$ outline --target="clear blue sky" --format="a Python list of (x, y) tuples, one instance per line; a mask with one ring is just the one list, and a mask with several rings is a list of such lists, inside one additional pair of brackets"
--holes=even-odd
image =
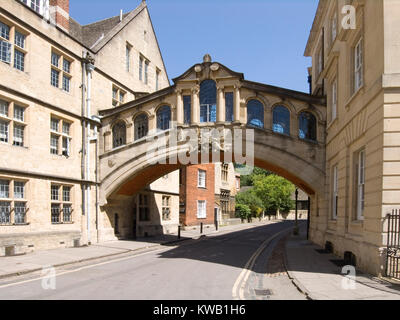
[[(170, 79), (179, 76), (196, 63), (201, 62), (204, 53), (210, 53), (214, 61), (218, 61), (234, 71), (244, 73), (245, 79), (300, 91), (308, 92), (307, 75), (307, 67), (311, 65), (311, 60), (303, 56), (306, 44), (319, 0), (147, 0), (148, 7)], [(140, 4), (141, 0), (70, 0), (70, 15), (81, 24), (87, 24), (119, 14), (120, 8), (125, 12), (132, 10)]]

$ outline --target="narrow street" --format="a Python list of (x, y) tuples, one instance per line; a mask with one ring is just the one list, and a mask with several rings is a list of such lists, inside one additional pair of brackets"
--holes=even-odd
[(189, 240), (173, 246), (162, 246), (156, 250), (97, 263), (64, 267), (56, 269), (56, 289), (43, 289), (40, 274), (11, 279), (0, 281), (0, 299), (98, 299), (181, 300), (193, 299), (208, 300), (221, 299), (225, 300), (240, 299), (266, 300), (271, 299), (305, 299), (306, 297), (296, 289), (285, 272), (283, 263), (284, 239), (288, 233), (284, 231), (292, 227), (292, 222), (280, 222), (220, 235), (209, 236), (198, 240)]

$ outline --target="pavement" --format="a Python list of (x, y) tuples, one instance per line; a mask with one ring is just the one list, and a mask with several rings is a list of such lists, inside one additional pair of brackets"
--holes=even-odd
[[(306, 240), (306, 232), (305, 223), (301, 223), (299, 236), (290, 235), (275, 239), (276, 243), (265, 249), (257, 260), (248, 282), (249, 288), (245, 293), (245, 299), (268, 299), (299, 300), (305, 297), (312, 300), (400, 300), (400, 285), (356, 271), (355, 282), (350, 281), (342, 272), (342, 266), (335, 264), (339, 258), (331, 254), (321, 253), (322, 248)], [(220, 266), (226, 265), (237, 266), (241, 265), (238, 261), (246, 256), (238, 251), (243, 242), (235, 238), (245, 234), (240, 232), (256, 227), (255, 232), (248, 235), (250, 244), (254, 245), (267, 235), (258, 227), (274, 224), (280, 221), (255, 221), (251, 223), (221, 227), (217, 231), (214, 227), (204, 228), (201, 235), (199, 229), (193, 230), (182, 230), (180, 240), (176, 234), (164, 235), (139, 239), (135, 241), (112, 241), (79, 248), (60, 248), (51, 250), (41, 251), (19, 256), (7, 257), (0, 257), (0, 278), (8, 281), (14, 276), (34, 273), (48, 266), (57, 267), (68, 266), (83, 262), (96, 263), (98, 260), (131, 256), (170, 246), (175, 248), (171, 252), (167, 251), (163, 255), (170, 260), (174, 269), (178, 268), (171, 259), (180, 257), (181, 251), (186, 253), (182, 256), (194, 261), (190, 268), (196, 268), (196, 260), (218, 262)], [(203, 238), (209, 240), (200, 242), (204, 248), (195, 250), (178, 246), (182, 241)], [(226, 275), (227, 279), (220, 283), (218, 288), (224, 288), (231, 278), (229, 273), (240, 269), (231, 268), (229, 272), (225, 269), (221, 269), (218, 276)], [(272, 291), (271, 297), (255, 296), (254, 292)], [(294, 293), (290, 287), (291, 283), (298, 288), (300, 295)], [(241, 248), (250, 254), (256, 250), (252, 248)], [(235, 251), (229, 247), (217, 247), (224, 244), (236, 247)], [(240, 256), (230, 257), (229, 254), (236, 253)], [(210, 255), (209, 250), (218, 250)], [(182, 288), (182, 298), (186, 291)], [(189, 264), (186, 259), (183, 266)], [(258, 240), (252, 239), (257, 236)], [(156, 264), (151, 261), (150, 265)]]
[(49, 250), (37, 251), (24, 255), (5, 257), (0, 257), (0, 279), (27, 274), (40, 271), (47, 267), (59, 267), (77, 263), (111, 257), (117, 257), (121, 255), (140, 253), (147, 250), (151, 250), (160, 246), (174, 245), (179, 242), (192, 239), (198, 239), (205, 236), (215, 234), (215, 235), (227, 233), (272, 223), (279, 221), (254, 221), (251, 223), (247, 223), (236, 225), (219, 227), (218, 231), (213, 227), (204, 227), (202, 235), (199, 228), (192, 230), (182, 230), (180, 240), (177, 234), (170, 234), (144, 238), (140, 238), (134, 241), (131, 240), (127, 241), (120, 240), (107, 242), (76, 248), (60, 248)]
[(355, 277), (351, 279), (342, 274), (343, 265), (334, 262), (340, 262), (340, 258), (332, 254), (323, 253), (317, 252), (323, 248), (312, 243), (306, 239), (306, 227), (303, 225), (298, 236), (291, 235), (286, 242), (286, 267), (288, 274), (292, 281), (298, 288), (302, 292), (311, 300), (400, 300), (400, 284), (394, 284), (382, 278), (374, 277), (356, 270)]

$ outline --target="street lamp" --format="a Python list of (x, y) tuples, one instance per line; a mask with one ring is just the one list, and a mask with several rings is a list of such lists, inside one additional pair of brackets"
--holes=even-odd
[(296, 187), (295, 196), (295, 226), (293, 232), (294, 235), (298, 235), (299, 234), (298, 221), (298, 190)]

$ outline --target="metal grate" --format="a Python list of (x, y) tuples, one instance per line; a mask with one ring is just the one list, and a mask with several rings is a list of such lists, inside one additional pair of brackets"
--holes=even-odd
[(268, 289), (254, 289), (256, 295), (259, 296), (270, 296), (272, 295), (272, 291)]
[(396, 209), (391, 212), (393, 213), (387, 215), (388, 222), (387, 239), (387, 251), (386, 272), (386, 276), (394, 278), (400, 280), (399, 259), (400, 261), (400, 237), (399, 239), (400, 231), (400, 213), (398, 209)]

